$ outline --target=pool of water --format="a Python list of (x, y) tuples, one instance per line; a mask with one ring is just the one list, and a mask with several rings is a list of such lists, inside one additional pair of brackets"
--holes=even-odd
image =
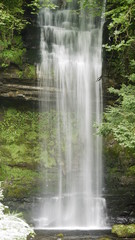
[[(60, 240), (60, 239), (67, 240), (85, 240), (100, 239), (102, 237), (107, 238), (107, 236), (111, 236), (111, 230), (109, 229), (105, 229), (107, 230), (89, 230), (85, 231), (79, 230), (67, 230), (69, 231), (61, 230), (35, 230), (36, 234), (34, 240), (49, 240), (53, 239)], [(59, 236), (62, 235), (63, 235), (63, 238)], [(115, 239), (117, 238), (113, 238), (111, 239)]]

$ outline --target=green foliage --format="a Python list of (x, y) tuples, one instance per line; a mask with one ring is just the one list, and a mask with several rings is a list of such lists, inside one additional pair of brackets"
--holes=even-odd
[(20, 36), (19, 35), (21, 31), (25, 26), (27, 22), (27, 21), (23, 19), (24, 10), (20, 7), (22, 7), (19, 0), (16, 5), (11, 6), (11, 2), (5, 1), (0, 1), (0, 51), (1, 49), (0, 56), (1, 67), (6, 67), (11, 64), (9, 63), (14, 63), (20, 65), (21, 65), (22, 61), (22, 58), (24, 54), (25, 50), (23, 47), (22, 41)]
[(57, 5), (52, 2), (54, 1), (48, 0), (43, 0), (42, 5), (41, 3), (41, 7), (44, 7), (49, 8), (54, 10), (55, 9), (58, 7)]
[(9, 37), (13, 38), (14, 34), (14, 31), (20, 32), (24, 27), (26, 23), (26, 20), (23, 19), (24, 10), (21, 9), (23, 8), (16, 7), (19, 5), (17, 4), (14, 8), (10, 9), (10, 7), (1, 1), (0, 2), (0, 24), (1, 36), (2, 40), (6, 40), (6, 38), (7, 38), (11, 39)]
[(100, 128), (100, 132), (104, 135), (113, 135), (114, 138), (120, 145), (133, 151), (135, 148), (135, 97), (134, 99), (135, 93), (135, 86), (134, 86), (130, 84), (127, 86), (123, 84), (120, 90), (112, 88), (109, 89), (110, 93), (113, 93), (118, 95), (119, 96), (117, 101), (115, 105), (111, 106), (106, 109), (106, 113), (104, 115), (104, 121), (102, 124)]
[(32, 9), (31, 13), (33, 14), (37, 14), (38, 10), (42, 8), (43, 7), (44, 7), (48, 8), (53, 9), (57, 8), (57, 4), (56, 6), (51, 0), (41, 0), (43, 1), (36, 0), (32, 0), (34, 1), (30, 1), (32, 2), (28, 4), (29, 3), (25, 4)]
[(18, 65), (21, 65), (22, 63), (22, 59), (25, 52), (25, 49), (19, 49), (14, 47), (10, 49), (11, 50), (5, 49), (2, 53), (1, 51), (0, 58), (3, 59), (2, 67), (6, 67), (10, 65), (10, 63), (14, 63)]
[(135, 42), (134, 29), (135, 6), (135, 1), (133, 0), (121, 0), (123, 1), (115, 0), (108, 0), (107, 3), (106, 17), (109, 21), (108, 30), (109, 28), (109, 37), (111, 40), (111, 44), (106, 44), (106, 47), (108, 51), (116, 50), (117, 51), (122, 51), (129, 46), (130, 46)]
[(38, 0), (34, 0), (29, 4), (24, 0), (16, 0), (12, 1), (6, 0), (0, 0), (0, 63), (2, 67), (6, 67), (10, 65), (12, 63), (16, 64), (20, 66), (22, 64), (22, 60), (25, 53), (25, 50), (23, 46), (22, 41), (21, 32), (29, 22), (25, 19), (25, 10), (29, 8), (32, 13), (37, 11), (39, 8), (39, 2)]
[(135, 58), (135, 50), (134, 52), (135, 44), (134, 28), (135, 10), (135, 1), (121, 0), (123, 1), (115, 0), (109, 0), (106, 4), (106, 13), (105, 11), (106, 19), (106, 25), (108, 29), (108, 32), (106, 36), (109, 39), (105, 39), (105, 43), (103, 46), (105, 47), (106, 57), (106, 69), (108, 69), (108, 75), (113, 79), (115, 86), (116, 84), (120, 84), (123, 82), (127, 84), (128, 82), (129, 76), (131, 73), (131, 68), (130, 64), (132, 60), (133, 62)]
[(38, 11), (40, 9), (40, 5), (39, 0), (33, 0), (29, 3), (25, 3), (27, 7), (30, 7), (32, 11), (30, 12), (33, 14), (37, 13), (37, 9)]
[(110, 83), (114, 86), (109, 88), (109, 94), (114, 96), (110, 98), (113, 99), (113, 105), (111, 102), (111, 106), (106, 107), (104, 115), (103, 122), (100, 128), (99, 127), (99, 132), (105, 136), (105, 141), (107, 145), (108, 149), (112, 154), (116, 153), (116, 155), (113, 159), (114, 163), (116, 160), (116, 165), (111, 164), (115, 167), (114, 172), (118, 170), (124, 171), (125, 176), (131, 176), (133, 172), (134, 164), (133, 162), (135, 157), (134, 153), (135, 151), (135, 102), (134, 98), (135, 94), (135, 48), (134, 24), (135, 14), (135, 1), (131, 0), (108, 0), (107, 3), (106, 13), (106, 18), (108, 29), (108, 35), (107, 44), (105, 44), (106, 56), (106, 69), (111, 80)]
[[(8, 0), (0, 0), (0, 64), (3, 68), (7, 67), (12, 63), (19, 65), (19, 66), (22, 65), (23, 58), (25, 53), (25, 49), (22, 42), (22, 37), (21, 35), (22, 31), (26, 26), (26, 25), (30, 23), (25, 13), (25, 12), (29, 11), (29, 15), (32, 14), (37, 14), (40, 8), (44, 6), (47, 7), (54, 9), (56, 8), (56, 5), (54, 4), (49, 0), (43, 0), (41, 5), (39, 0), (32, 0), (28, 3), (27, 0), (16, 0), (12, 1)], [(32, 70), (31, 72), (30, 70), (30, 76), (31, 74)]]
[(95, 16), (100, 16), (102, 12), (103, 7), (102, 2), (101, 0), (96, 0), (88, 1), (90, 0), (85, 0), (83, 1), (79, 1), (79, 3), (81, 7), (81, 9), (85, 10), (85, 15), (87, 12), (87, 15), (91, 14)]
[(135, 176), (135, 165), (130, 167), (129, 167), (127, 171), (127, 176)]

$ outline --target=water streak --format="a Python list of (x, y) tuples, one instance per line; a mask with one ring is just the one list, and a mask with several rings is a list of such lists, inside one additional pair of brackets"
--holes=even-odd
[[(82, 228), (91, 229), (106, 228), (105, 200), (102, 196), (102, 138), (96, 135), (93, 126), (94, 122), (100, 122), (102, 113), (102, 82), (96, 80), (101, 76), (102, 60), (101, 54), (102, 38), (102, 28), (103, 24), (102, 17), (86, 16), (86, 15), (79, 17), (76, 12), (73, 13), (70, 9), (56, 10), (54, 11), (44, 8), (40, 11), (39, 18), (39, 22), (41, 30), (41, 41), (40, 45), (41, 57), (41, 62), (38, 68), (39, 85), (49, 90), (46, 92), (40, 92), (41, 106), (41, 111), (48, 111), (52, 108), (56, 110), (57, 125), (56, 140), (56, 156), (57, 168), (54, 173), (57, 177), (54, 184), (49, 179), (49, 172), (47, 175), (44, 191), (47, 196), (39, 200), (39, 213), (36, 222), (36, 228), (65, 228), (78, 229)], [(44, 148), (49, 143), (43, 142)]]

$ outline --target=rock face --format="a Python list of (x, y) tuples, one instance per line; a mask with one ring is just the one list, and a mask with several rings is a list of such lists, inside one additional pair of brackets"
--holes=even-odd
[[(129, 195), (131, 195), (131, 193), (127, 192), (127, 194), (123, 192), (120, 192), (120, 188), (117, 193), (117, 194), (112, 192), (110, 195), (108, 193), (105, 197), (107, 202), (107, 211), (109, 219), (109, 225), (111, 226), (114, 224), (130, 224), (135, 222), (135, 206), (134, 197)], [(126, 190), (125, 191), (126, 193)]]
[(39, 48), (40, 40), (40, 31), (38, 27), (37, 22), (36, 16), (35, 15), (31, 21), (31, 25), (27, 26), (23, 31), (22, 34), (24, 46), (26, 50), (26, 52), (23, 60), (23, 64), (19, 66), (11, 63), (9, 67), (3, 68), (0, 65), (0, 96), (1, 100), (4, 99), (10, 99), (30, 101), (38, 101), (38, 93), (39, 89), (37, 87), (36, 65), (40, 60)]
[[(39, 101), (40, 99), (39, 95), (41, 96), (45, 95), (46, 96), (46, 100), (48, 100), (48, 95), (51, 96), (51, 101), (55, 101), (55, 93), (58, 90), (52, 87), (39, 87), (37, 83), (36, 68), (33, 64), (32, 68), (32, 72), (33, 71), (30, 75), (26, 73), (24, 72), (26, 71), (21, 71), (15, 68), (16, 67), (11, 67), (7, 70), (4, 72), (5, 71), (0, 71), (0, 97), (3, 98), (17, 99), (21, 100), (30, 101)], [(21, 75), (23, 76), (18, 76)]]
[[(9, 67), (4, 70), (0, 68), (0, 99), (20, 100), (22, 101), (33, 102), (37, 102), (44, 101), (48, 102), (48, 101), (55, 104), (56, 100), (56, 95), (57, 93), (61, 94), (60, 89), (57, 88), (52, 86), (42, 86), (39, 82), (36, 71), (36, 64), (26, 64), (21, 68), (23, 69), (20, 69), (14, 65)], [(54, 82), (54, 78), (50, 80)]]
[[(22, 77), (18, 74), (22, 74), (22, 71), (21, 71), (14, 67), (9, 67), (11, 68), (6, 69), (6, 71), (1, 70), (0, 73), (0, 97), (7, 98), (11, 98), (18, 99), (16, 98), (27, 100), (29, 99), (32, 100), (38, 99), (38, 91), (36, 88), (37, 83), (36, 74), (35, 75), (33, 79), (28, 78), (24, 77), (22, 80)], [(36, 73), (36, 70), (35, 71)]]

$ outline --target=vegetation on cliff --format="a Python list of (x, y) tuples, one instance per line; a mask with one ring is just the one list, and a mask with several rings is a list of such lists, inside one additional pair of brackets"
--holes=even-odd
[(115, 174), (116, 178), (116, 172), (122, 173), (123, 177), (119, 183), (132, 183), (135, 175), (135, 167), (134, 163), (135, 155), (135, 37), (134, 33), (135, 15), (135, 0), (108, 0), (106, 8), (106, 25), (109, 30), (106, 31), (108, 35), (105, 36), (107, 42), (104, 44), (105, 52), (105, 67), (107, 75), (107, 79), (111, 79), (108, 85), (109, 87), (109, 94), (113, 96), (110, 101), (111, 105), (108, 105), (105, 110), (103, 122), (99, 130), (105, 137), (106, 148), (107, 158), (109, 159), (108, 155), (109, 151), (112, 157), (113, 161), (110, 162), (110, 171)]
[(25, 53), (26, 49), (24, 48), (21, 33), (25, 26), (30, 23), (29, 19), (27, 17), (26, 13), (28, 10), (30, 14), (35, 11), (39, 8), (39, 5), (38, 0), (28, 1), (28, 2), (24, 0), (16, 0), (12, 1), (6, 0), (0, 0), (0, 63), (1, 67), (6, 67), (10, 65), (12, 63), (21, 66), (23, 62), (23, 57)]
[[(10, 108), (0, 113), (3, 119), (0, 123), (0, 140), (1, 144), (0, 149), (0, 180), (5, 181), (3, 182), (4, 192), (4, 196), (12, 198), (12, 197), (21, 198), (29, 196), (37, 192), (40, 185), (44, 178), (43, 173), (39, 174), (38, 169), (44, 168), (44, 166), (47, 168), (55, 166), (56, 162), (54, 157), (49, 155), (52, 145), (50, 147), (49, 143), (47, 151), (49, 157), (40, 161), (41, 157), (41, 144), (42, 138), (39, 134), (39, 123), (40, 113), (33, 111), (21, 110), (17, 110), (14, 108)], [(44, 137), (48, 136), (50, 144), (52, 143), (51, 137), (54, 138), (54, 133), (49, 139), (49, 133), (50, 129), (45, 128), (46, 124), (46, 121), (49, 121), (49, 117), (46, 116), (44, 128), (41, 120), (41, 122), (42, 128), (41, 132), (45, 134)], [(53, 143), (55, 146), (55, 141)]]
[(113, 80), (113, 86), (118, 87), (116, 89), (112, 87), (109, 89), (109, 93), (117, 95), (117, 97), (115, 96), (116, 101), (115, 101), (113, 106), (107, 108), (105, 115), (105, 120), (103, 125), (102, 132), (108, 135), (109, 133), (113, 134), (113, 137), (117, 140), (119, 144), (126, 148), (132, 149), (135, 148), (134, 120), (135, 114), (135, 100), (134, 102), (135, 88), (134, 84), (135, 82), (135, 41), (134, 30), (135, 8), (135, 2), (132, 0), (126, 0), (120, 1), (108, 0), (107, 5), (106, 15), (108, 26), (108, 37), (107, 42), (104, 46), (106, 49), (106, 61), (108, 69), (108, 73), (110, 70), (111, 77)]
[[(4, 195), (10, 197), (22, 198), (28, 196), (32, 195), (37, 192), (45, 179), (44, 172), (44, 168), (48, 169), (60, 165), (64, 166), (65, 146), (66, 144), (64, 132), (61, 132), (61, 136), (63, 137), (62, 145), (63, 153), (63, 158), (62, 162), (58, 162), (58, 155), (57, 148), (58, 150), (57, 133), (57, 115), (56, 111), (45, 112), (39, 113), (35, 111), (22, 110), (18, 110), (14, 108), (10, 108), (1, 113), (0, 130), (0, 180), (5, 182), (3, 183), (4, 191)], [(76, 148), (77, 138), (78, 138), (73, 116), (73, 122), (74, 132), (72, 138), (73, 144), (75, 148)], [(78, 149), (76, 149), (77, 153)]]

